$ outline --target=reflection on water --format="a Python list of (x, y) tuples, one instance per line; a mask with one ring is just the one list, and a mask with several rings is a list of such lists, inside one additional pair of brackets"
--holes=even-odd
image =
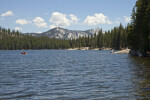
[(136, 73), (138, 81), (136, 81), (137, 87), (134, 89), (136, 89), (135, 91), (137, 92), (137, 96), (141, 99), (150, 99), (150, 58), (143, 58), (135, 57), (131, 57), (131, 59), (135, 64), (136, 68), (135, 66), (135, 70), (134, 72)]
[(35, 99), (40, 100), (38, 99), (65, 100), (123, 100), (141, 100), (150, 99), (150, 58), (144, 58), (132, 57), (126, 54), (110, 54), (110, 51), (78, 51), (56, 50), (27, 50), (28, 55), (21, 55), (19, 50), (15, 50), (13, 51), (0, 51), (0, 100), (6, 99), (16, 99), (21, 100), (19, 99), (30, 100)]

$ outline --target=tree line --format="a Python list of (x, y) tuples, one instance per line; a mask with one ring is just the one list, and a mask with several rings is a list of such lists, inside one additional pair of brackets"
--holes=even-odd
[(62, 39), (63, 40), (56, 39), (45, 37), (34, 37), (26, 35), (23, 34), (18, 31), (12, 30), (11, 32), (10, 29), (1, 28), (0, 26), (0, 49), (3, 50), (1, 49), (8, 50), (15, 50), (19, 49), (17, 50), (26, 49), (62, 49), (69, 48), (69, 42), (68, 40), (64, 40)]
[(131, 18), (132, 18), (132, 22), (128, 25), (127, 30), (128, 28), (128, 43), (130, 48), (134, 50), (137, 50), (150, 51), (150, 0), (138, 0), (135, 5), (132, 11)]
[(126, 27), (125, 29), (121, 23), (119, 27), (115, 27), (111, 30), (110, 30), (103, 32), (103, 30), (101, 29), (98, 34), (96, 34), (86, 37), (79, 37), (78, 39), (74, 40), (70, 40), (71, 46), (72, 47), (90, 47), (91, 49), (94, 48), (110, 48), (117, 49), (126, 48), (128, 47), (127, 38), (127, 32)]
[(60, 49), (75, 48), (88, 47), (92, 49), (93, 48), (104, 48), (102, 47), (109, 48), (118, 49), (130, 47), (132, 50), (137, 50), (150, 51), (150, 0), (138, 0), (133, 8), (133, 10), (131, 16), (132, 21), (125, 27), (124, 28), (122, 24), (119, 25), (119, 27), (114, 27), (113, 29), (103, 32), (103, 30), (101, 29), (98, 34), (90, 35), (87, 37), (80, 37), (77, 39), (73, 39), (67, 40), (63, 39), (59, 39), (44, 37), (34, 37), (26, 35), (23, 34), (18, 31), (7, 29), (0, 27), (0, 49), (10, 50), (23, 49)]
[(36, 37), (25, 35), (21, 33), (18, 31), (7, 29), (0, 27), (0, 49), (10, 50), (23, 49), (64, 49), (73, 48), (90, 47), (91, 49), (94, 48), (98, 48), (107, 47), (117, 49), (123, 48), (127, 47), (127, 35), (126, 30), (120, 23), (120, 26), (118, 27), (116, 27), (110, 31), (107, 31), (103, 32), (102, 29), (100, 30), (98, 34), (90, 35), (87, 37), (80, 37), (77, 39), (72, 39), (68, 40), (64, 39), (59, 39), (44, 37), (45, 36), (40, 37)]

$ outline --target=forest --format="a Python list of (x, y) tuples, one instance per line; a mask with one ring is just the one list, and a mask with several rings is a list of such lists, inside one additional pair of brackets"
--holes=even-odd
[(96, 48), (100, 48), (104, 47), (118, 49), (122, 48), (126, 48), (128, 44), (127, 43), (127, 31), (120, 23), (120, 26), (113, 29), (104, 33), (103, 33), (102, 29), (100, 30), (98, 35), (95, 34), (93, 37), (93, 35), (86, 37), (80, 37), (77, 39), (67, 40), (63, 39), (59, 39), (44, 37), (36, 37), (25, 35), (21, 33), (18, 31), (7, 29), (0, 27), (0, 49), (10, 50), (14, 50), (19, 49), (17, 50), (26, 49), (61, 49), (76, 48), (85, 47)]
[(136, 50), (141, 50), (150, 51), (150, 0), (138, 0), (135, 5), (132, 11), (131, 18), (132, 16), (132, 21), (128, 26), (128, 47), (129, 45), (131, 49)]
[(143, 50), (150, 51), (150, 4), (150, 0), (138, 0), (133, 8), (132, 14), (131, 15), (132, 21), (125, 28), (121, 23), (118, 27), (114, 27), (113, 29), (103, 32), (102, 28), (97, 35), (93, 35), (86, 37), (80, 37), (77, 39), (67, 40), (63, 39), (59, 39), (44, 37), (34, 37), (26, 35), (23, 34), (18, 31), (7, 29), (0, 27), (0, 49), (3, 50), (12, 50), (31, 49), (59, 49), (78, 48), (82, 47), (99, 48), (104, 48), (102, 47), (109, 48), (117, 49), (118, 50), (123, 48), (127, 48), (127, 47), (133, 50)]

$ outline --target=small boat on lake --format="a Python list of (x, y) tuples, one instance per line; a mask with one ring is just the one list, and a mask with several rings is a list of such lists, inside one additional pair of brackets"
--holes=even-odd
[(21, 52), (21, 54), (26, 55), (24, 54), (28, 54), (25, 52)]

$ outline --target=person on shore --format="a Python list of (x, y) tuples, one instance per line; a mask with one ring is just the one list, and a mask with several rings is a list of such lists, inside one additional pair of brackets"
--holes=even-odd
[(114, 53), (114, 49), (112, 49), (111, 53)]

